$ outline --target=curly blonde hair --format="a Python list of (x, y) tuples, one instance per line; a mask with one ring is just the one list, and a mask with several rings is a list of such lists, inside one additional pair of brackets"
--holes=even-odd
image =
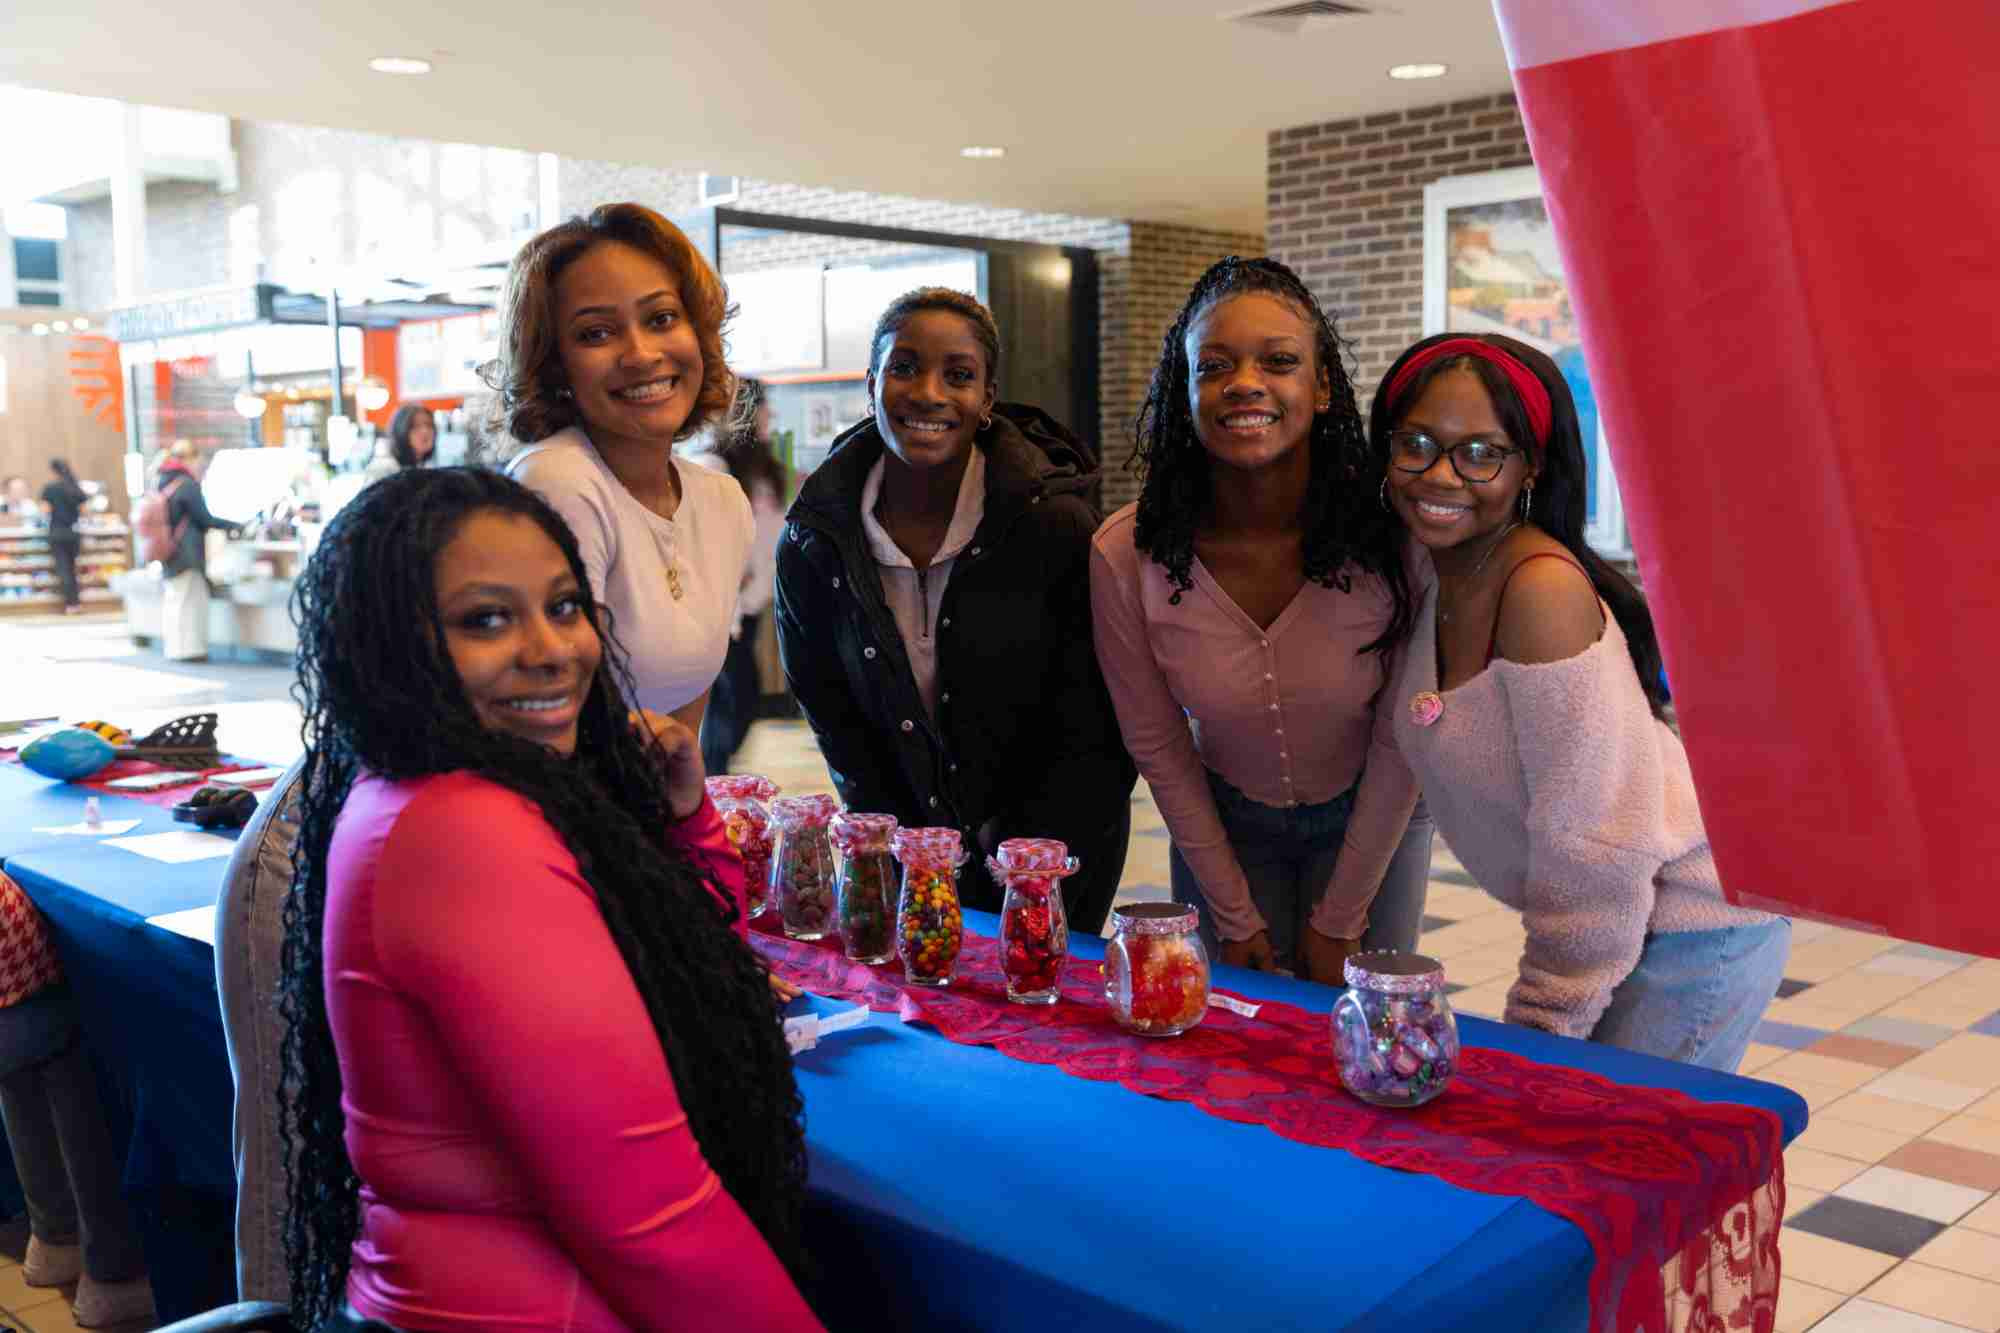
[(719, 274), (672, 221), (642, 205), (630, 202), (602, 205), (540, 233), (524, 245), (511, 264), (502, 294), (498, 358), (481, 368), (481, 378), (495, 391), (486, 415), (496, 454), (503, 461), (513, 445), (532, 444), (584, 420), (573, 399), (562, 395), (567, 386), (560, 357), (557, 330), (556, 286), (567, 267), (600, 244), (617, 241), (656, 259), (671, 273), (694, 329), (703, 361), (703, 376), (696, 403), (675, 438), (686, 439), (729, 411), (735, 395), (735, 376), (726, 364), (723, 333), (735, 312)]

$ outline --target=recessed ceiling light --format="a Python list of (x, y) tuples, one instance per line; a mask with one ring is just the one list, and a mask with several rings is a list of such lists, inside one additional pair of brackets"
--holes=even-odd
[(74, 322), (74, 327), (78, 330), (87, 330), (90, 326), (90, 320), (85, 317), (78, 317)]
[(973, 159), (995, 159), (1004, 157), (1006, 153), (1005, 147), (991, 146), (969, 145), (961, 148), (960, 152), (962, 157)]
[(383, 57), (370, 60), (369, 67), (375, 72), (394, 75), (421, 75), (430, 73), (433, 67), (429, 61), (415, 58), (391, 57)]
[(69, 325), (67, 321), (61, 320), (56, 320), (51, 324), (52, 331), (59, 334), (63, 334), (69, 332)]
[(32, 325), (32, 333), (39, 336), (45, 336), (50, 332), (48, 323), (38, 322)]
[(1440, 63), (1410, 63), (1391, 67), (1388, 72), (1390, 78), (1400, 80), (1422, 80), (1443, 77), (1448, 71), (1450, 66)]

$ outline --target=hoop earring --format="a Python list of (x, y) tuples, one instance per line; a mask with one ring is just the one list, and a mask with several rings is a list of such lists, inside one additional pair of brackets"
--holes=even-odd
[(1380, 492), (1380, 500), (1381, 506), (1385, 512), (1394, 512), (1387, 495), (1387, 479), (1385, 475), (1382, 482)]
[(980, 424), (980, 430), (990, 430), (993, 423), (993, 419), (990, 412), (982, 417)]
[(569, 400), (573, 398), (573, 390), (569, 387), (565, 386), (557, 391), (557, 398), (564, 400)]
[(1531, 521), (1530, 507), (1531, 509), (1532, 483), (1524, 485), (1521, 494), (1520, 512), (1522, 524)]

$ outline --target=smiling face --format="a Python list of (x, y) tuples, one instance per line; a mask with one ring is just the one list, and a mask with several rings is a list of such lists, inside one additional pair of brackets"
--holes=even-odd
[(602, 656), (601, 642), (584, 611), (583, 593), (562, 551), (533, 519), (489, 510), (469, 517), (439, 555), (434, 570), (435, 595), (445, 630), (445, 645), (476, 715), (484, 727), (543, 745), (566, 757), (574, 753), (581, 710)]
[(1328, 375), (1318, 362), (1314, 327), (1305, 312), (1277, 295), (1254, 291), (1226, 297), (1199, 314), (1188, 326), (1184, 350), (1189, 366), (1189, 404), (1198, 438), (1215, 463), (1253, 471), (1285, 461), (1309, 439), (1316, 414), (1329, 409), (1332, 395)]
[(1450, 548), (1497, 531), (1516, 519), (1521, 488), (1533, 480), (1534, 468), (1501, 423), (1483, 380), (1470, 368), (1460, 367), (1438, 372), (1397, 424), (1397, 431), (1420, 432), (1445, 449), (1473, 440), (1513, 450), (1490, 482), (1468, 482), (1458, 475), (1447, 456), (1441, 452), (1427, 470), (1415, 474), (1398, 467), (1394, 446), (1388, 471), (1390, 503), (1413, 534), (1425, 545), (1435, 550)]
[(621, 242), (609, 241), (596, 245), (568, 265), (555, 285), (556, 333), (563, 372), (588, 432), (599, 442), (645, 442), (669, 447), (694, 409), (702, 385), (704, 365), (697, 334), (682, 302), (680, 285), (662, 261)]
[(927, 309), (913, 312), (899, 328), (883, 335), (875, 349), (875, 365), (867, 379), (877, 429), (892, 454), (914, 469), (938, 468), (965, 458), (983, 419), (995, 402), (996, 390), (985, 349), (973, 322), (951, 311)]

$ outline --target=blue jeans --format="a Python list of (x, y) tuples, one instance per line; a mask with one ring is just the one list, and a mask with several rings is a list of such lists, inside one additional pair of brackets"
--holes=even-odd
[(1637, 968), (1616, 988), (1609, 1006), (1590, 1035), (1592, 1041), (1726, 1072), (1734, 1072), (1779, 984), (1789, 956), (1790, 921), (1778, 918), (1766, 923), (1711, 930), (1648, 935)]
[[(1309, 919), (1331, 881), (1354, 805), (1355, 787), (1321, 804), (1281, 808), (1259, 804), (1210, 770), (1207, 778), (1228, 840), (1247, 879), (1253, 902), (1267, 924), (1276, 967), (1296, 971), (1298, 943)], [(1427, 894), (1434, 826), (1421, 799), (1370, 908), (1363, 948), (1415, 949)], [(1200, 932), (1212, 958), (1218, 955), (1219, 941), (1201, 888), (1176, 847), (1169, 852), (1172, 899), (1201, 909)]]

